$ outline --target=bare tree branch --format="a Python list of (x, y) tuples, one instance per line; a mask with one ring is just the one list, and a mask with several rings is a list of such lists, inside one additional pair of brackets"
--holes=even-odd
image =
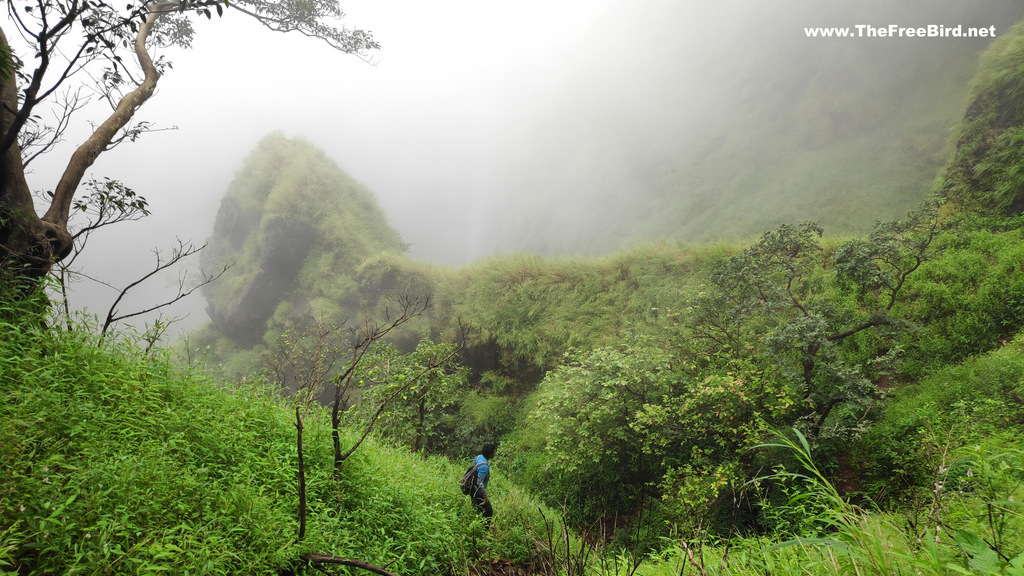
[[(52, 126), (44, 125), (32, 117), (19, 135), (20, 145), (24, 159), (23, 163), (26, 168), (35, 158), (52, 150), (54, 146), (63, 141), (63, 137), (74, 113), (86, 106), (90, 100), (86, 97), (82, 97), (79, 90), (73, 93), (69, 91), (64, 94), (57, 106), (61, 111), (53, 113), (56, 123)], [(28, 153), (33, 147), (35, 151)]]
[(170, 300), (138, 311), (126, 314), (120, 314), (117, 308), (121, 301), (128, 292), (156, 274), (173, 266), (183, 259), (195, 254), (205, 248), (207, 244), (197, 247), (190, 242), (184, 242), (179, 239), (177, 248), (173, 249), (168, 259), (164, 260), (160, 252), (156, 251), (156, 264), (154, 269), (121, 290), (119, 295), (109, 309), (101, 331), (101, 343), (111, 325), (116, 322), (148, 313), (168, 306), (186, 297), (201, 287), (216, 280), (230, 268), (230, 264), (225, 266), (216, 274), (201, 273), (200, 283), (190, 288), (185, 288), (185, 276), (180, 276), (177, 295)]
[[(391, 319), (390, 308), (385, 308), (385, 319), (383, 323), (376, 324), (366, 319), (353, 347), (352, 358), (346, 369), (336, 380), (336, 390), (331, 412), (332, 418), (332, 436), (334, 447), (336, 473), (340, 468), (341, 464), (355, 449), (349, 450), (347, 454), (342, 455), (340, 435), (341, 406), (345, 394), (350, 387), (356, 368), (374, 343), (384, 338), (388, 333), (423, 313), (430, 306), (430, 298), (413, 298), (405, 294), (399, 294), (395, 299), (401, 311), (396, 318)], [(369, 433), (369, 428), (363, 438)], [(356, 447), (364, 440), (361, 439)]]

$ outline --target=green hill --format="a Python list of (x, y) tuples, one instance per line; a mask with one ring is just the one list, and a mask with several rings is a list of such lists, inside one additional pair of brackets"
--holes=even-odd
[(343, 314), (352, 295), (352, 272), (364, 259), (388, 251), (403, 252), (406, 246), (390, 226), (372, 193), (356, 182), (315, 147), (302, 139), (288, 140), (279, 132), (265, 137), (247, 159), (224, 195), (204, 262), (205, 267), (232, 266), (219, 282), (204, 287), (210, 316), (216, 328), (246, 348), (259, 343), (268, 325), (280, 327), (288, 318), (308, 314)]

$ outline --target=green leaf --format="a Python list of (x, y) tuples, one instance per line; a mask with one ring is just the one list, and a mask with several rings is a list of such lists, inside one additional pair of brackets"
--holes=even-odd
[(973, 568), (985, 574), (997, 574), (1001, 572), (1002, 564), (997, 553), (991, 549), (983, 539), (974, 533), (963, 530), (953, 530), (954, 539), (962, 550), (969, 556), (969, 565)]
[(1005, 573), (1008, 576), (1024, 576), (1024, 549), (1020, 553), (1010, 560), (1009, 564), (1006, 568)]

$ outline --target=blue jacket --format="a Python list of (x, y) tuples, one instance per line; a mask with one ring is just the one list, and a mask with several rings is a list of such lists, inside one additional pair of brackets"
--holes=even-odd
[(481, 454), (476, 457), (473, 462), (473, 466), (479, 464), (477, 471), (477, 476), (478, 480), (477, 485), (477, 489), (475, 497), (482, 500), (488, 498), (486, 490), (489, 482), (490, 472), (489, 464), (485, 457)]

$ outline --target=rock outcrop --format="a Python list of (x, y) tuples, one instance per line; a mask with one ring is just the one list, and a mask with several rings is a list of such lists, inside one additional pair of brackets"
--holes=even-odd
[(293, 318), (316, 313), (332, 319), (355, 311), (343, 309), (358, 304), (359, 298), (353, 293), (356, 270), (369, 257), (384, 253), (402, 253), (406, 246), (390, 226), (371, 192), (356, 182), (310, 143), (275, 133), (265, 137), (247, 159), (224, 196), (202, 265), (208, 269), (232, 266), (221, 280), (204, 288), (208, 313), (216, 330), (244, 349), (262, 343), (267, 330), (287, 328)]
[(961, 125), (955, 154), (946, 171), (940, 193), (943, 198), (971, 211), (1008, 216), (1024, 214), (1024, 76), (1019, 72), (1024, 64), (1024, 23), (1020, 23), (998, 39), (984, 55), (979, 72), (974, 81), (970, 102)]

